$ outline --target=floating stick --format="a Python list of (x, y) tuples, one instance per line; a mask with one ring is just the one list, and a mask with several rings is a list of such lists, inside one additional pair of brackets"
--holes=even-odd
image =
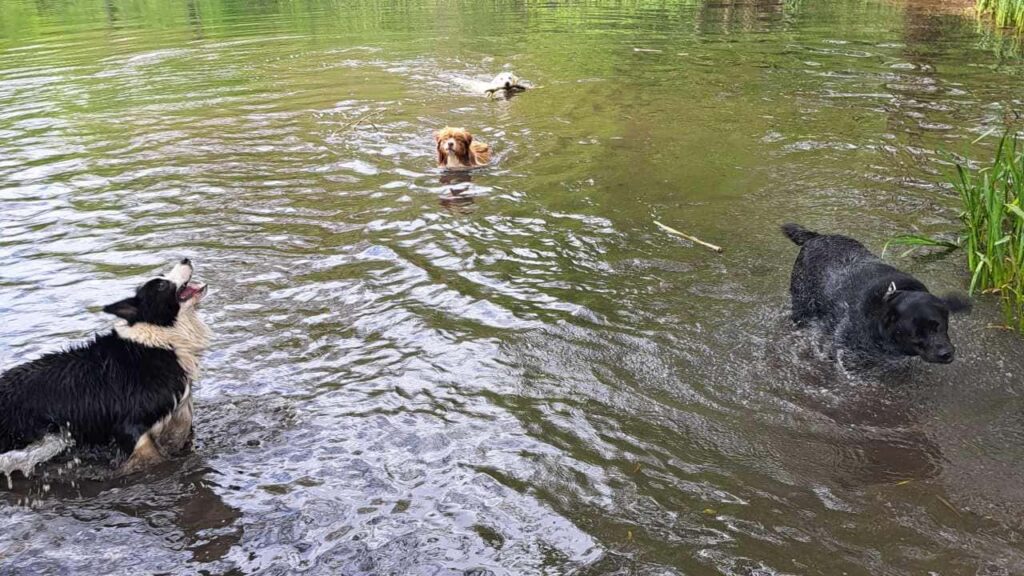
[(723, 248), (719, 246), (703, 241), (693, 236), (684, 233), (663, 224), (657, 221), (654, 221), (655, 224), (667, 232), (677, 235), (690, 241), (699, 244), (719, 253), (723, 252)]
[[(387, 110), (385, 109), (380, 109), (378, 110), (365, 113), (355, 120), (347, 123), (340, 128), (339, 131), (345, 131), (349, 129), (354, 128), (363, 122), (381, 115)], [(377, 129), (376, 125), (371, 120), (370, 124), (376, 129)]]

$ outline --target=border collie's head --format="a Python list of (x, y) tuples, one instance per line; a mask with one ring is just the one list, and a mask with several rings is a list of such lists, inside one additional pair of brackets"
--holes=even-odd
[(131, 326), (141, 323), (165, 327), (173, 326), (184, 312), (193, 311), (206, 292), (206, 284), (190, 282), (195, 269), (190, 260), (186, 258), (177, 263), (170, 273), (148, 281), (138, 288), (135, 295), (104, 307), (103, 311), (122, 318)]
[(197, 378), (199, 367), (199, 357), (209, 344), (211, 333), (197, 312), (198, 304), (206, 292), (206, 284), (191, 282), (194, 269), (189, 259), (183, 259), (166, 275), (150, 280), (138, 288), (135, 295), (104, 307), (104, 311), (122, 319), (114, 326), (114, 333), (120, 338), (145, 347), (166, 349), (174, 352), (179, 364), (191, 380)]

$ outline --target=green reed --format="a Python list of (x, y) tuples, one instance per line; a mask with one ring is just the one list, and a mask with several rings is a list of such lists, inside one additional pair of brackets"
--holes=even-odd
[(1024, 0), (976, 0), (976, 9), (979, 14), (991, 14), (997, 26), (1002, 27), (1016, 28), (1019, 31), (1024, 31)]
[(964, 249), (971, 275), (970, 292), (1000, 294), (1007, 325), (1024, 333), (1024, 151), (1017, 136), (1004, 135), (999, 142), (992, 165), (973, 172), (959, 162), (952, 180), (962, 204), (961, 220), (963, 228), (956, 243), (915, 235), (900, 236), (887, 243), (912, 247), (927, 246)]
[(998, 292), (1002, 296), (1007, 323), (1024, 332), (1024, 152), (1020, 149), (1018, 137), (1004, 136), (999, 143), (993, 164), (973, 175), (961, 165), (957, 164), (957, 177), (955, 184), (964, 208), (961, 219), (965, 227), (965, 247), (972, 276), (971, 291), (977, 290)]

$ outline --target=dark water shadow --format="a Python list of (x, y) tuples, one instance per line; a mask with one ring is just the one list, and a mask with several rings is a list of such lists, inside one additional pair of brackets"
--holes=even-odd
[(468, 215), (476, 211), (480, 207), (476, 204), (475, 195), (465, 193), (470, 192), (473, 180), (470, 172), (443, 172), (439, 179), (439, 183), (446, 188), (439, 198), (439, 203), (445, 210), (454, 215)]
[(30, 478), (17, 474), (11, 478), (11, 487), (0, 486), (0, 500), (11, 506), (53, 511), (61, 514), (72, 510), (76, 518), (103, 518), (113, 512), (141, 520), (176, 548), (189, 551), (193, 562), (210, 563), (223, 559), (231, 548), (241, 541), (243, 530), (237, 521), (243, 516), (240, 510), (225, 503), (217, 492), (216, 471), (209, 467), (201, 457), (195, 454), (167, 461), (144, 472), (124, 478), (114, 477), (114, 467), (108, 464), (112, 452), (106, 449), (75, 450), (40, 465)]
[(827, 452), (811, 458), (816, 469), (840, 487), (850, 488), (934, 478), (942, 473), (944, 460), (941, 448), (919, 425), (928, 417), (928, 387), (927, 374), (915, 359), (851, 370), (836, 360), (827, 337), (815, 328), (798, 330), (790, 324), (788, 318), (780, 318), (769, 341), (765, 359), (771, 370), (780, 374), (773, 392), (780, 399), (806, 413), (802, 415), (815, 423), (810, 429), (791, 430), (790, 434), (809, 444), (827, 447)]

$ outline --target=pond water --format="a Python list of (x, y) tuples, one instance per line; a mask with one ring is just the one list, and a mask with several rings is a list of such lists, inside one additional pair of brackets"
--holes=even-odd
[[(104, 479), (105, 464), (54, 465), (0, 484), (0, 574), (626, 574), (1007, 575), (1024, 573), (1024, 340), (1001, 329), (997, 302), (983, 298), (951, 327), (959, 358), (950, 366), (913, 365), (896, 373), (853, 376), (832, 365), (815, 335), (793, 331), (787, 319), (789, 268), (797, 251), (777, 230), (786, 221), (857, 236), (878, 252), (891, 236), (910, 231), (955, 235), (957, 204), (945, 181), (951, 152), (988, 159), (999, 131), (1024, 115), (1024, 66), (968, 18), (886, 1), (782, 2), (252, 2), (225, 0), (4, 2), (0, 19), (0, 365), (6, 368), (110, 326), (99, 310), (178, 256), (191, 256), (212, 288), (203, 313), (217, 335), (196, 387), (196, 452), (129, 481)], [(448, 124), (467, 127), (496, 150), (494, 166), (459, 177), (443, 176), (434, 166), (432, 131)], [(962, 255), (904, 256), (886, 256), (940, 292), (967, 288)], [(466, 83), (511, 68), (535, 88), (507, 101), (473, 94)], [(656, 220), (726, 248), (720, 255), (665, 233)]]

